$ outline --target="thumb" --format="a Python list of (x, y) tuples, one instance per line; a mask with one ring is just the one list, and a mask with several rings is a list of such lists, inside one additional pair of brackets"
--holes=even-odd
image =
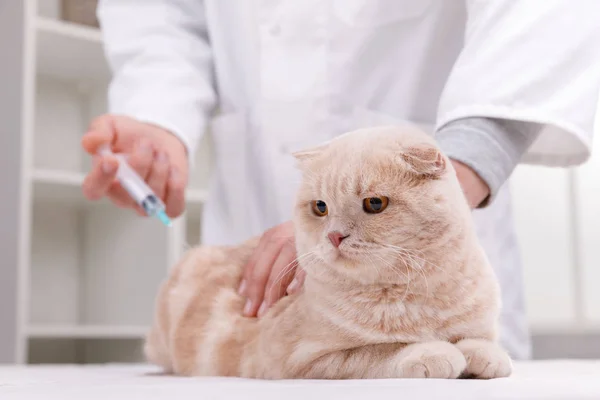
[(101, 145), (108, 144), (113, 144), (116, 139), (116, 131), (114, 127), (114, 122), (111, 115), (107, 115), (96, 118), (91, 124), (88, 132), (82, 137), (82, 146), (87, 153), (92, 154), (96, 154), (97, 150)]

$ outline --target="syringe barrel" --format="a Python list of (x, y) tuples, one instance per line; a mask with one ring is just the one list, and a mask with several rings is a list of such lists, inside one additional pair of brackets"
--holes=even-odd
[(152, 195), (153, 193), (149, 186), (131, 168), (120, 155), (116, 157), (119, 159), (119, 166), (117, 174), (117, 178), (123, 187), (139, 205), (148, 195)]
[(156, 196), (152, 190), (146, 183), (129, 165), (122, 154), (114, 154), (105, 146), (99, 149), (99, 154), (113, 154), (119, 162), (119, 165), (116, 178), (117, 178), (121, 185), (141, 208), (145, 210), (148, 215), (153, 216), (157, 211), (165, 209), (165, 206), (161, 199)]
[(117, 156), (120, 162), (117, 174), (117, 178), (122, 186), (136, 202), (141, 207), (145, 210), (148, 215), (152, 216), (159, 210), (164, 210), (166, 205), (157, 197), (149, 186), (139, 176), (120, 156)]

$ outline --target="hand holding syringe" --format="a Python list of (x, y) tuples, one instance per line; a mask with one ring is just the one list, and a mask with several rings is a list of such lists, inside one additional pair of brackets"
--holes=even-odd
[(82, 148), (96, 160), (84, 180), (82, 190), (86, 198), (92, 201), (107, 198), (117, 206), (137, 211), (141, 215), (149, 215), (168, 223), (170, 219), (180, 216), (185, 211), (185, 193), (189, 170), (187, 148), (180, 138), (164, 128), (123, 116), (105, 115), (95, 119), (91, 124), (89, 130), (82, 138)]
[(98, 150), (99, 155), (114, 155), (119, 160), (119, 165), (117, 173), (117, 179), (121, 185), (129, 194), (134, 200), (146, 213), (149, 216), (158, 218), (164, 225), (171, 226), (171, 221), (165, 211), (165, 206), (162, 201), (136, 172), (129, 166), (122, 154), (113, 154), (108, 145), (101, 145)]

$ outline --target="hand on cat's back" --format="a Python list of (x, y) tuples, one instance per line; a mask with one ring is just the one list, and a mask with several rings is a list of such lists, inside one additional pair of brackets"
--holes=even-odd
[(300, 287), (304, 277), (303, 273), (296, 273), (297, 264), (293, 225), (290, 220), (266, 231), (262, 236), (256, 249), (244, 267), (243, 278), (238, 291), (247, 299), (244, 309), (244, 315), (250, 317), (256, 316), (260, 317), (278, 300), (285, 295), (287, 291), (292, 292)]

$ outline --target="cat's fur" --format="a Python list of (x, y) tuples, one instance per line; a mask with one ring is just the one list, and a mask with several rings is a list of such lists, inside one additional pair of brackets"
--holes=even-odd
[[(340, 137), (323, 146), (296, 154), (303, 176), (294, 213), (299, 264), (307, 273), (303, 291), (280, 299), (262, 318), (246, 318), (241, 315), (245, 299), (237, 293), (243, 266), (257, 243), (257, 238), (235, 247), (198, 247), (189, 251), (160, 288), (154, 325), (147, 339), (145, 350), (149, 360), (176, 374), (201, 376), (214, 375), (273, 379), (290, 378), (400, 378), (405, 377), (456, 378), (462, 375), (488, 378), (508, 376), (512, 369), (510, 357), (497, 345), (497, 322), (499, 311), (499, 289), (492, 270), (476, 236), (469, 209), (449, 159), (441, 153), (433, 139), (412, 127), (383, 127), (355, 131)], [(363, 212), (363, 198), (387, 195), (390, 205), (378, 215)], [(314, 199), (327, 202), (329, 214), (324, 217), (314, 216), (310, 204)], [(349, 234), (337, 250), (326, 237), (331, 230)]]

